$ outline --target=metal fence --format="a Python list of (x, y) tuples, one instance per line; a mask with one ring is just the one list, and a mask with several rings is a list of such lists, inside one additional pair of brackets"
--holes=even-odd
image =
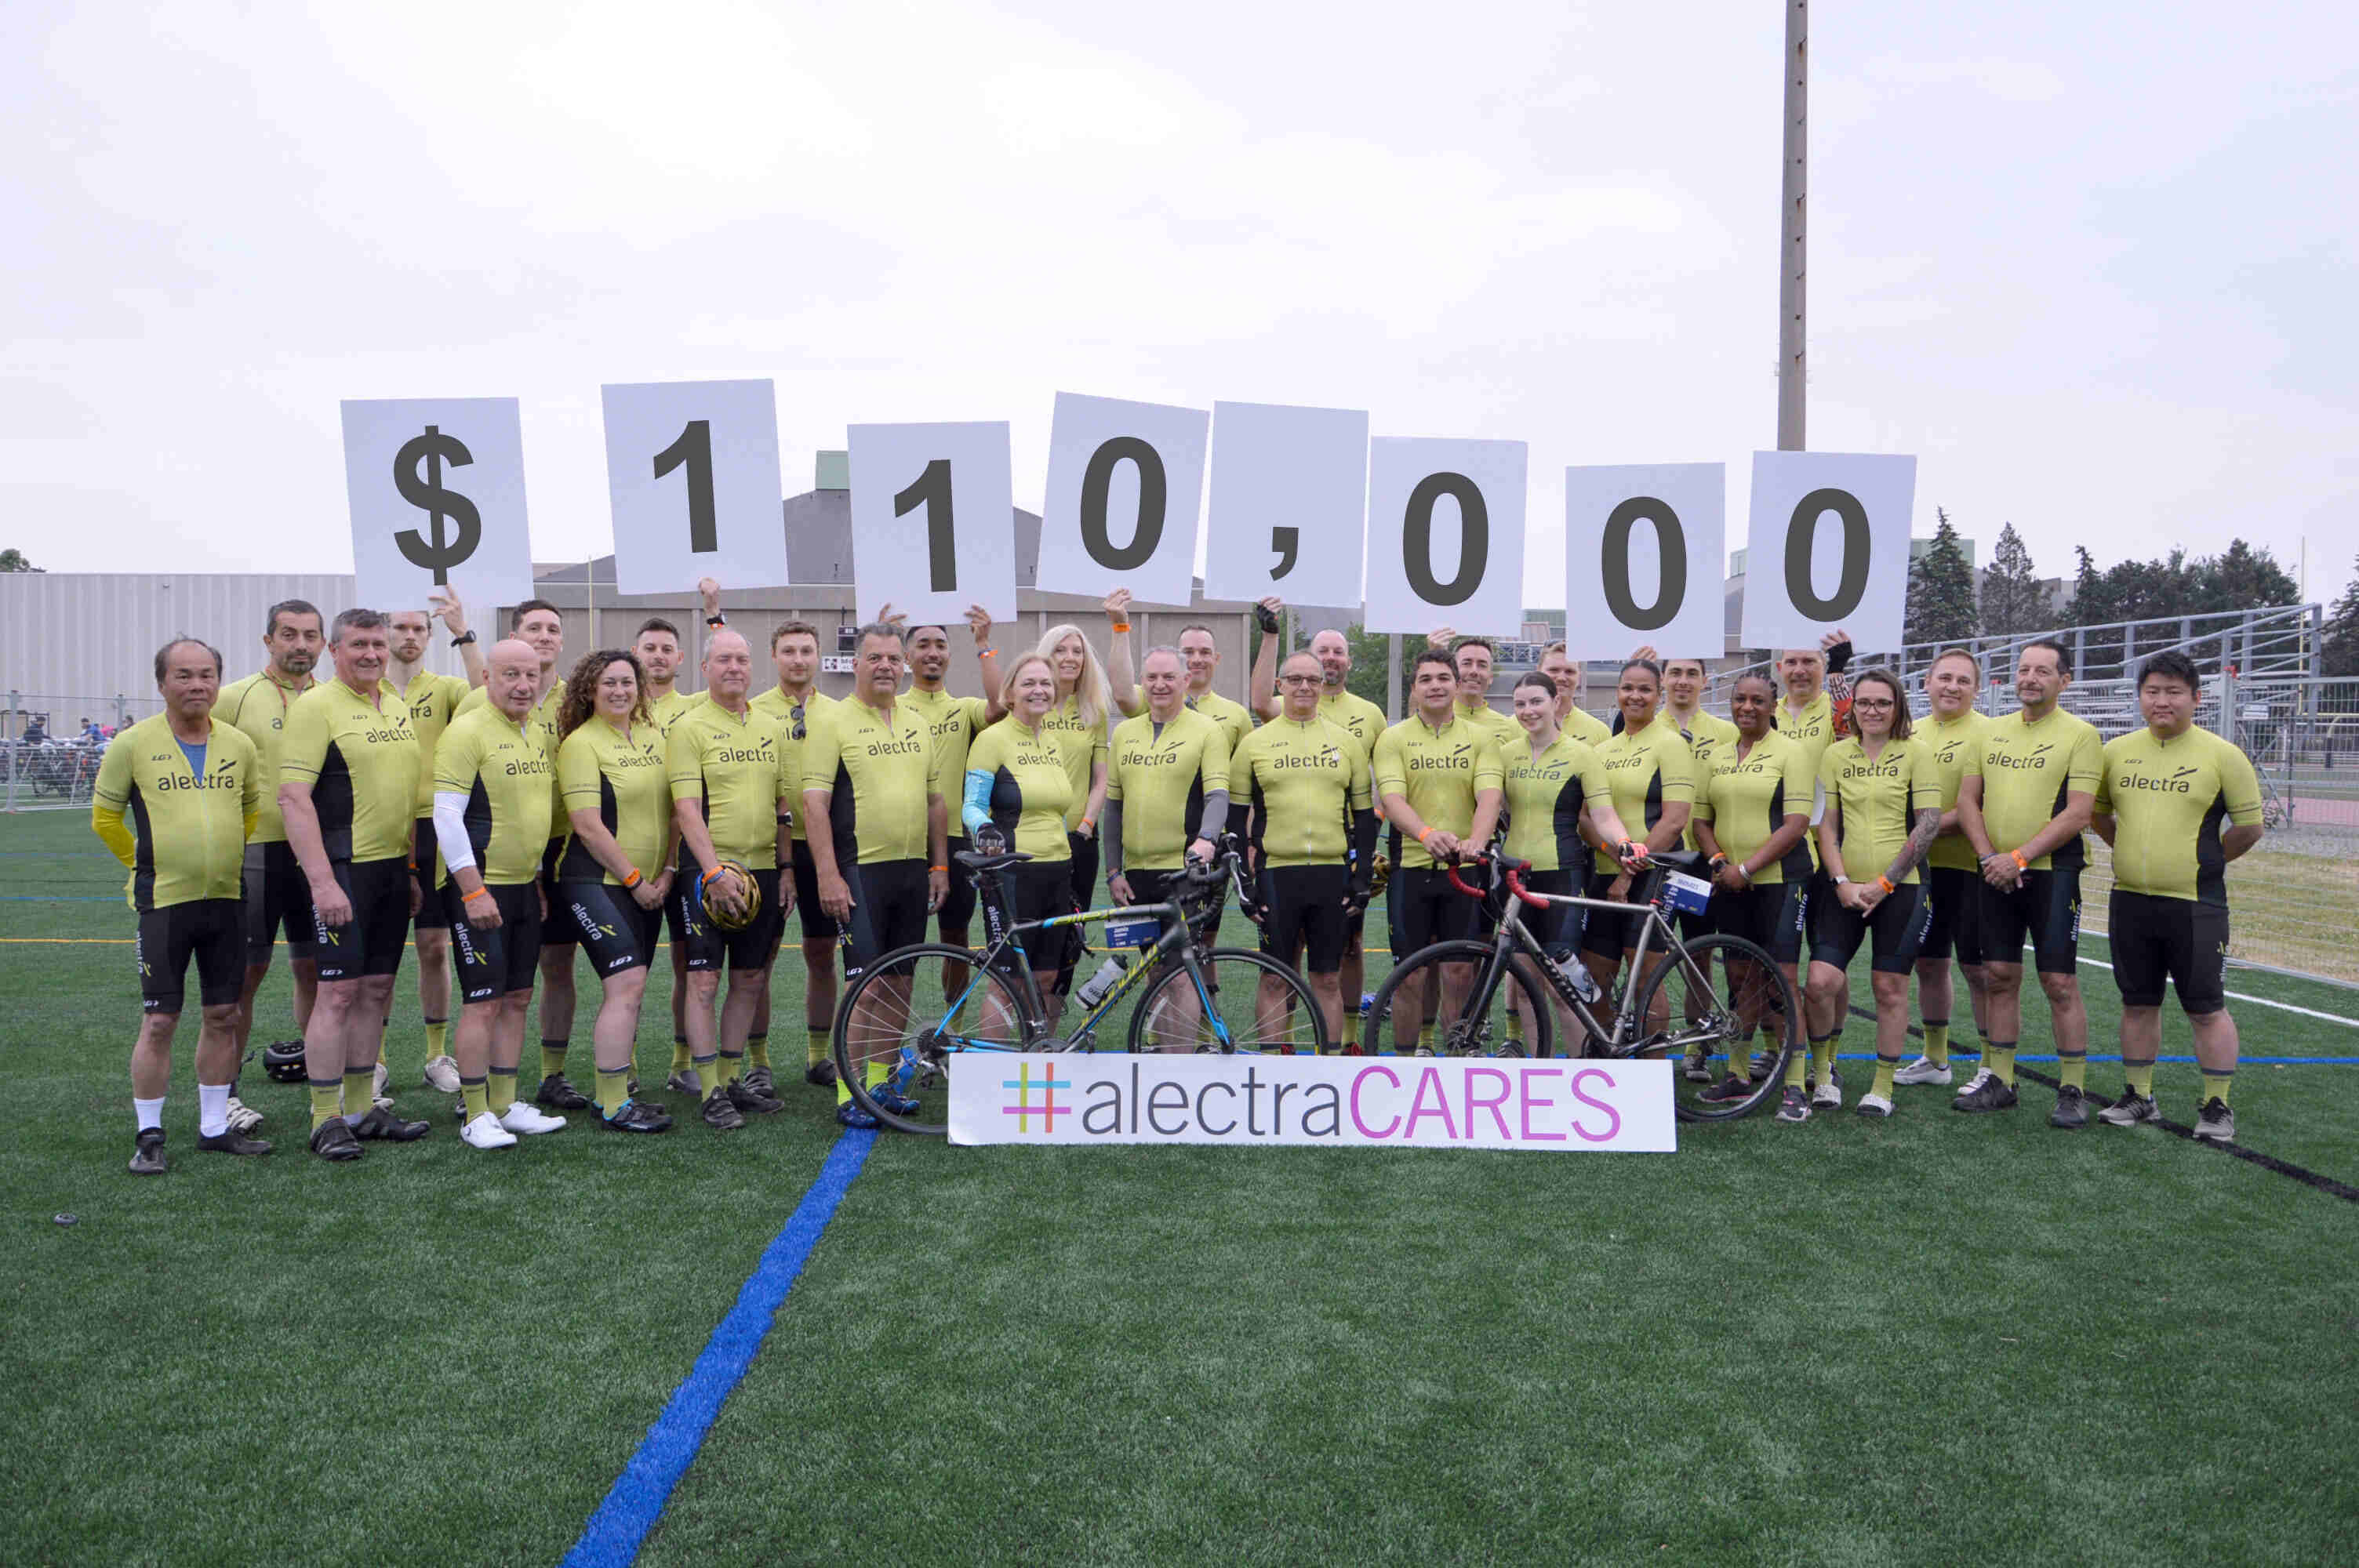
[(111, 736), (128, 725), (161, 711), (161, 699), (152, 690), (146, 695), (65, 696), (8, 692), (0, 713), (0, 811), (88, 806), (101, 759)]

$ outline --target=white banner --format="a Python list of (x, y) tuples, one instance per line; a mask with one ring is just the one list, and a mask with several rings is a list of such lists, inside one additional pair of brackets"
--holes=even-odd
[(1507, 1149), (1546, 1151), (1675, 1152), (1676, 1139), (1670, 1063), (1454, 1058), (1083, 1054), (1023, 1054), (972, 1052), (958, 1056), (951, 1070), (949, 1136), (955, 1143), (1135, 1143)]
[(1253, 601), (1275, 594), (1295, 603), (1357, 604), (1362, 598), (1360, 563), (1367, 477), (1368, 416), (1365, 412), (1216, 401), (1210, 481), (1204, 592), (1207, 598)]
[(1060, 393), (1055, 396), (1037, 579), (1040, 590), (1103, 596), (1121, 585), (1143, 603), (1186, 607), (1190, 603), (1207, 449), (1210, 411)]
[(914, 623), (939, 622), (958, 624), (970, 605), (980, 604), (1000, 623), (1016, 619), (1015, 547), (1009, 427), (1006, 422), (851, 426), (847, 434), (857, 613), (862, 622), (873, 620), (886, 602)]
[(1521, 636), (1528, 446), (1519, 441), (1381, 438), (1371, 442), (1365, 539), (1365, 631), (1422, 634), (1446, 625), (1462, 633)]
[(342, 401), (341, 407), (358, 605), (388, 611), (429, 608), (429, 596), (451, 586), (487, 627), (490, 610), (532, 597), (535, 591), (526, 507), (519, 406), (514, 398)]
[(1916, 459), (1908, 456), (1777, 451), (1754, 454), (1742, 639), (1748, 646), (1771, 649), (1816, 646), (1822, 633), (1842, 625), (1862, 653), (1902, 646)]
[(1574, 467), (1566, 470), (1567, 654), (1572, 659), (1625, 658), (1636, 645), (1652, 644), (1666, 657), (1686, 654), (1716, 659), (1724, 645), (1724, 464), (1691, 464)]
[(609, 384), (602, 387), (607, 465), (614, 525), (615, 586), (626, 595), (692, 589), (708, 574), (733, 591), (788, 584), (780, 461), (773, 382), (750, 380)]

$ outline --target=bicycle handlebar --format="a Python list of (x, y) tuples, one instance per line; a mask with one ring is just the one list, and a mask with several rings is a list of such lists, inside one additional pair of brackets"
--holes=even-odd
[[(1504, 885), (1512, 895), (1533, 907), (1544, 910), (1552, 907), (1545, 897), (1529, 892), (1522, 883), (1522, 874), (1532, 868), (1528, 860), (1510, 859), (1503, 855), (1483, 854), (1471, 857), (1467, 863), (1490, 863), (1502, 873)], [(1448, 865), (1446, 873), (1453, 887), (1467, 896), (1480, 898), (1484, 896), (1484, 891), (1469, 885), (1459, 875), (1459, 861)]]

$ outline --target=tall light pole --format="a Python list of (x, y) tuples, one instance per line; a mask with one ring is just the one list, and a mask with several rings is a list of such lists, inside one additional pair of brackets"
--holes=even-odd
[(1806, 350), (1805, 329), (1806, 278), (1807, 115), (1807, 0), (1788, 0), (1784, 52), (1784, 135), (1780, 258), (1777, 448), (1781, 450), (1805, 450)]

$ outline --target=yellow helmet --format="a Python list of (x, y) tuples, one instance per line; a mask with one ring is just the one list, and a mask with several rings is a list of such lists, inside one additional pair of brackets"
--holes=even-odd
[(700, 883), (700, 898), (706, 919), (717, 929), (731, 931), (742, 929), (752, 923), (760, 914), (761, 897), (759, 882), (742, 862), (725, 859), (719, 861), (712, 881), (733, 877), (742, 891), (743, 912), (736, 914), (726, 914), (707, 896), (710, 881)]

